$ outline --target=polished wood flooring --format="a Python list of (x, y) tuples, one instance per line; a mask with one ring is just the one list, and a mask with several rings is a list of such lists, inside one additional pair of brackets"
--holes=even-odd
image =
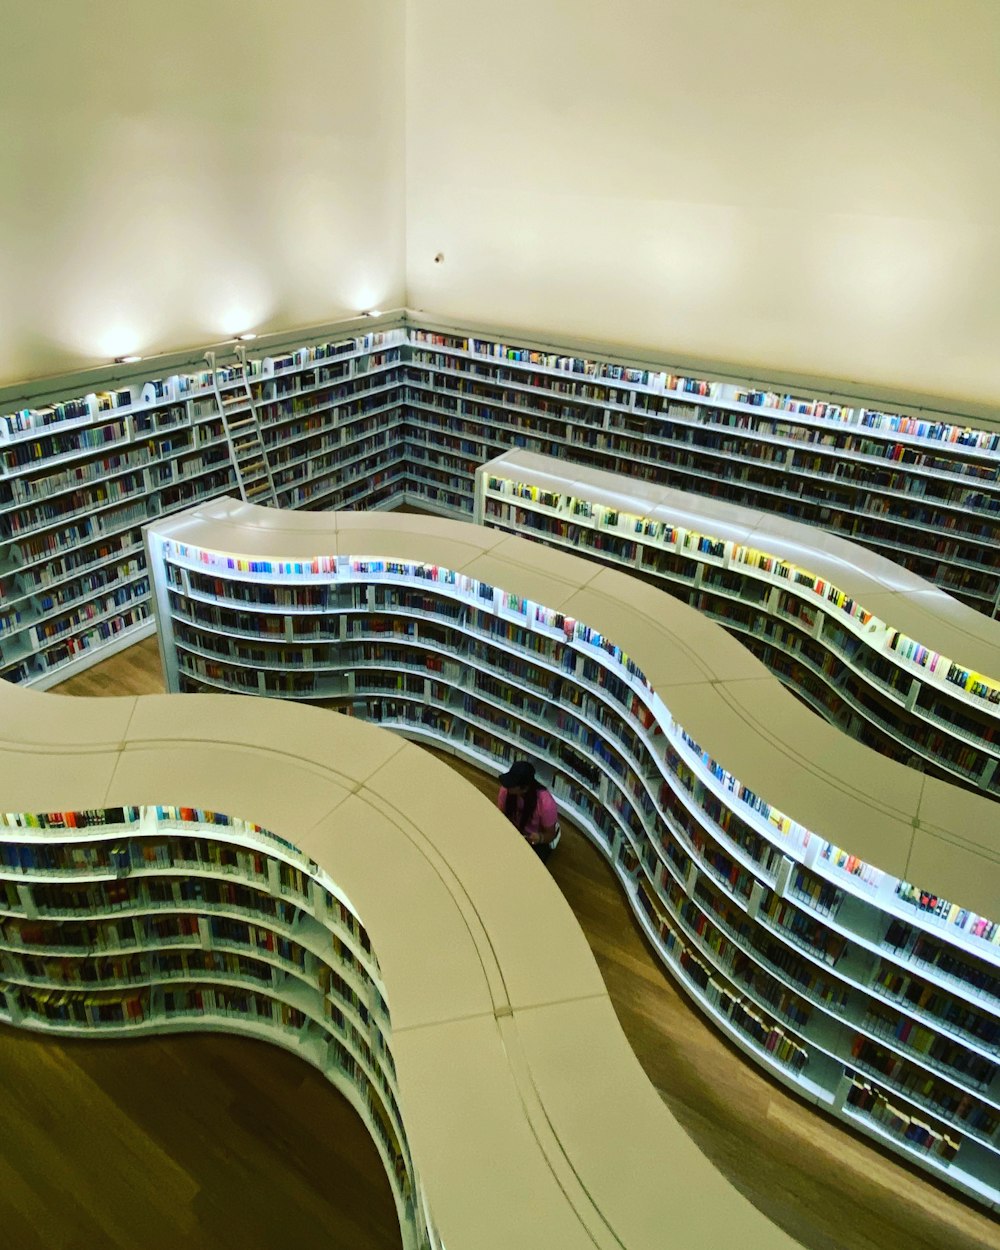
[[(239, 1247), (251, 1250), (333, 1247), (381, 1250), (400, 1245), (392, 1199), (375, 1151), (350, 1106), (313, 1070), (274, 1047), (230, 1037), (177, 1037), (121, 1041), (45, 1041), (0, 1029), (0, 1250), (62, 1250)], [(1000, 1223), (796, 1099), (760, 1073), (706, 1023), (660, 968), (603, 859), (580, 834), (568, 829), (549, 867), (587, 935), (626, 1034), (655, 1088), (702, 1150), (752, 1202), (811, 1250), (1000, 1250)], [(66, 682), (59, 692), (86, 696), (162, 691), (155, 639), (145, 641)], [(444, 757), (492, 798), (495, 782), (449, 757)]]

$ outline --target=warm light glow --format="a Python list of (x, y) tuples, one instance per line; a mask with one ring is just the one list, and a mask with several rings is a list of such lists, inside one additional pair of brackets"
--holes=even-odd
[(139, 347), (147, 348), (151, 345), (150, 326), (142, 329), (136, 326), (127, 326), (109, 319), (101, 329), (93, 322), (87, 333), (72, 341), (78, 342), (82, 350), (92, 352), (97, 357), (121, 362), (132, 356), (140, 357)]
[(236, 341), (242, 341), (246, 342), (255, 340), (257, 336), (255, 332), (246, 332), (235, 335)]
[[(263, 292), (255, 291), (250, 280), (246, 278), (241, 285), (249, 289), (239, 301), (228, 304), (216, 314), (211, 310), (217, 299), (215, 292), (206, 289), (203, 302), (206, 313), (204, 321), (209, 338), (217, 333), (220, 339), (230, 338), (235, 339), (247, 332), (249, 327), (266, 324), (273, 311), (272, 302)], [(202, 287), (208, 286), (202, 274)]]
[(115, 363), (120, 364), (128, 364), (140, 362), (143, 358), (141, 355), (127, 355), (123, 356), (115, 357)]
[(377, 318), (382, 315), (382, 311), (379, 309), (373, 309), (365, 311), (363, 315), (368, 317)]

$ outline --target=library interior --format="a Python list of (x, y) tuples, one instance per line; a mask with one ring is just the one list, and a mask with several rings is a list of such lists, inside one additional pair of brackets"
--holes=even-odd
[[(807, 5), (800, 0), (508, 0), (297, 0), (60, 7), (10, 0), (4, 87), (0, 398), (0, 1244), (13, 1250), (350, 1246), (354, 1250), (653, 1250), (697, 1244), (753, 1250), (998, 1250), (1000, 1239), (1000, 238), (992, 208), (1000, 196), (1000, 10), (988, 0)], [(526, 824), (522, 760), (558, 816), (556, 849), (535, 855)]]

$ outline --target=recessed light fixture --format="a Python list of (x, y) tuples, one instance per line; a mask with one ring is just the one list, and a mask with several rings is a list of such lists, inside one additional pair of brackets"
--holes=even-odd
[(382, 316), (382, 311), (378, 309), (372, 309), (371, 310), (367, 310), (362, 314), (367, 317), (376, 318)]
[(236, 335), (236, 340), (245, 342), (254, 340), (257, 336), (255, 332), (247, 332)]
[(143, 358), (139, 355), (126, 355), (117, 357), (115, 359), (115, 364), (128, 364), (140, 362)]

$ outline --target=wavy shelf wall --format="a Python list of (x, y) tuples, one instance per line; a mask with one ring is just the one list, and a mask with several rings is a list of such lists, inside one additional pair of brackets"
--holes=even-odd
[(475, 520), (638, 573), (725, 626), (819, 714), (854, 737), (892, 757), (1000, 800), (1000, 626), (894, 563), (849, 541), (761, 512), (516, 449), (489, 462), (477, 471)]
[[(728, 1246), (734, 1228), (750, 1250), (791, 1250), (795, 1243), (748, 1203), (694, 1146), (649, 1085), (623, 1035), (584, 937), (552, 882), (488, 800), (414, 745), (372, 726), (310, 708), (222, 696), (65, 699), (0, 683), (0, 792), (2, 1017), (6, 1023), (55, 1034), (117, 1036), (205, 1029), (263, 1037), (315, 1064), (350, 1100), (370, 1130), (391, 1180), (406, 1247), (505, 1250), (511, 1246), (659, 1250), (666, 1229), (686, 1244)], [(164, 806), (182, 797), (191, 807)]]
[(558, 801), (607, 855), (659, 956), (708, 1016), (750, 1057), (798, 1093), (988, 1206), (1000, 1202), (1000, 930), (992, 919), (1000, 893), (995, 804), (881, 757), (814, 717), (744, 648), (693, 609), (624, 573), (498, 531), (430, 518), (341, 514), (307, 517), (222, 501), (147, 529), (165, 671), (171, 690), (223, 689), (315, 702), (373, 719), (498, 771), (519, 754), (547, 764)]

